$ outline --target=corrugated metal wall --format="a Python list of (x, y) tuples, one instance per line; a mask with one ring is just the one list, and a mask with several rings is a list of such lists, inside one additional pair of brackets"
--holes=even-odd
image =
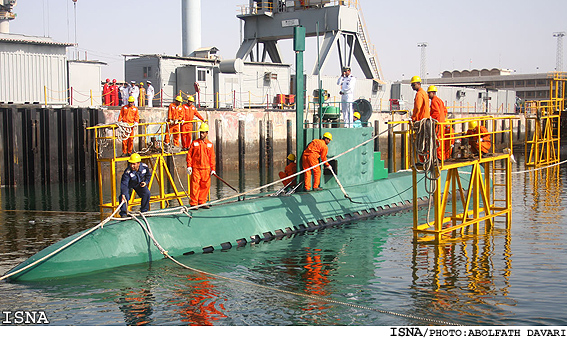
[[(62, 104), (67, 103), (67, 81), (66, 48), (59, 46), (42, 46), (27, 44), (3, 43), (0, 46), (0, 102), (9, 103), (33, 103)], [(44, 93), (47, 92), (47, 99)]]

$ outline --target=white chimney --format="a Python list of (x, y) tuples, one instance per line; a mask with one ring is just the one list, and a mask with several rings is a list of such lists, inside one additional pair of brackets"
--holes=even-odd
[(12, 12), (13, 7), (16, 5), (16, 0), (0, 0), (0, 33), (8, 33), (10, 32), (9, 25), (9, 21), (15, 19), (16, 15)]
[(195, 50), (201, 47), (201, 0), (182, 0), (182, 55), (186, 57), (190, 56)]

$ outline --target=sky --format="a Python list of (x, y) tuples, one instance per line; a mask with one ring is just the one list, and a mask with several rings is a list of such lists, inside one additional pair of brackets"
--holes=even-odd
[[(507, 68), (521, 74), (555, 71), (558, 39), (553, 37), (554, 32), (567, 31), (567, 23), (564, 19), (567, 8), (567, 0), (479, 0), (471, 1), (437, 0), (432, 2), (409, 0), (388, 1), (378, 0), (359, 0), (366, 23), (367, 35), (376, 48), (384, 79), (388, 81), (405, 80), (420, 74), (421, 52), (418, 43), (426, 42), (426, 70), (429, 78), (438, 78), (444, 70)], [(59, 42), (77, 42), (79, 59), (99, 60), (108, 63), (102, 70), (102, 76), (121, 80), (124, 76), (124, 54), (152, 54), (181, 55), (181, 0), (77, 0), (76, 12), (72, 0), (18, 0), (14, 12), (18, 17), (10, 23), (10, 33), (40, 36), (48, 36)], [(223, 59), (233, 59), (240, 44), (240, 20), (236, 17), (240, 5), (248, 4), (248, 0), (202, 0), (202, 45), (217, 47)], [(306, 69), (309, 73), (317, 57), (315, 38), (308, 41), (305, 57)], [(322, 73), (330, 75), (339, 73), (338, 55), (336, 49), (330, 54), (330, 61)], [(285, 63), (295, 64), (291, 41), (282, 41), (280, 47)], [(563, 57), (563, 70), (567, 70), (566, 47)], [(363, 76), (359, 69), (353, 67), (354, 76)], [(75, 48), (69, 48), (69, 57), (74, 58)]]

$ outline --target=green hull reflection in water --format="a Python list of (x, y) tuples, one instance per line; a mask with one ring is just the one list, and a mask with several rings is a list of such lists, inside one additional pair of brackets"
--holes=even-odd
[[(154, 236), (161, 246), (173, 256), (224, 249), (281, 235), (299, 232), (393, 212), (409, 208), (412, 199), (411, 172), (392, 174), (388, 179), (379, 180), (364, 185), (350, 186), (346, 189), (354, 203), (345, 198), (338, 187), (317, 192), (298, 193), (289, 196), (265, 197), (250, 197), (243, 201), (235, 201), (215, 206), (211, 209), (194, 211), (190, 217), (183, 213), (165, 216), (151, 216), (147, 218)], [(27, 281), (62, 277), (93, 272), (99, 270), (162, 259), (162, 255), (136, 220), (125, 220), (110, 222), (47, 260), (9, 279)], [(46, 248), (11, 270), (8, 274), (34, 262), (72, 241), (87, 231), (83, 231)], [(420, 185), (419, 197), (425, 197), (424, 185)]]

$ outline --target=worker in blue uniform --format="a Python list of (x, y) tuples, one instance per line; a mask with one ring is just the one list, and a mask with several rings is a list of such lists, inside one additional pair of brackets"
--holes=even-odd
[(120, 216), (125, 217), (127, 216), (127, 203), (129, 200), (131, 195), (132, 189), (141, 197), (141, 206), (140, 211), (145, 212), (149, 210), (149, 204), (151, 193), (148, 188), (151, 177), (151, 169), (145, 164), (141, 162), (141, 158), (139, 154), (133, 152), (128, 161), (128, 165), (123, 174), (121, 180), (121, 189), (119, 201), (124, 201), (124, 203), (121, 207)]

